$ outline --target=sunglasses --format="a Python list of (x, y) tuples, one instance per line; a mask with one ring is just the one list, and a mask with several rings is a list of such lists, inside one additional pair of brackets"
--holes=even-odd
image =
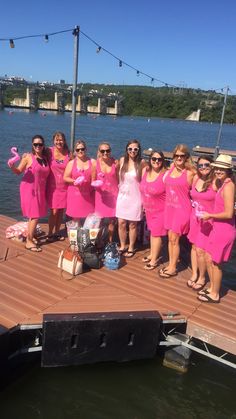
[(33, 146), (36, 147), (42, 147), (45, 145), (42, 143), (33, 143)]
[(81, 147), (83, 148), (78, 148), (74, 151), (79, 152), (81, 151), (81, 152), (84, 151), (85, 151), (85, 147)]
[(100, 153), (104, 154), (107, 153), (108, 155), (111, 151), (111, 149), (103, 149), (99, 150)]
[(175, 153), (174, 158), (181, 158), (182, 159), (186, 157), (186, 154), (176, 154)]
[(162, 158), (160, 157), (151, 157), (151, 161), (154, 162), (159, 162), (157, 163), (162, 162)]
[(199, 164), (197, 165), (198, 169), (210, 168), (211, 164), (210, 166), (210, 163), (202, 163), (204, 164)]
[(127, 151), (128, 150), (130, 152), (138, 152), (139, 150), (139, 148), (138, 147), (132, 148), (133, 147), (128, 147)]

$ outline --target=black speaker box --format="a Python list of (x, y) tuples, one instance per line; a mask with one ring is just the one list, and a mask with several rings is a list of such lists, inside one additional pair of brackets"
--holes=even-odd
[(155, 356), (159, 339), (160, 322), (161, 322), (159, 313), (154, 311), (143, 311), (139, 312), (127, 312), (64, 314), (44, 314), (43, 323), (42, 356), (41, 362), (43, 367), (78, 365), (108, 361), (127, 361), (139, 359), (151, 358)]

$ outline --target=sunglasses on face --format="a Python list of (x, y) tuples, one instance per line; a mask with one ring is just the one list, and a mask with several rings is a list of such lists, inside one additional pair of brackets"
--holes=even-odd
[(81, 152), (85, 151), (85, 147), (81, 147), (83, 148), (78, 148), (74, 151), (79, 152), (81, 151)]
[(203, 164), (199, 164), (197, 165), (198, 169), (210, 168), (211, 164), (210, 166), (210, 163), (201, 163)]
[(103, 149), (99, 150), (100, 153), (104, 154), (107, 153), (108, 155), (111, 151), (111, 149)]
[(226, 172), (227, 170), (227, 169), (215, 167), (214, 171), (217, 172)]
[(154, 162), (159, 162), (157, 163), (162, 162), (162, 158), (160, 157), (151, 157), (151, 161)]
[(175, 153), (174, 158), (178, 159), (179, 158), (184, 159), (186, 156), (186, 154), (176, 154)]
[(130, 152), (138, 152), (139, 150), (139, 148), (138, 147), (132, 148), (133, 147), (128, 147), (127, 151), (128, 150)]
[(33, 143), (33, 146), (36, 147), (43, 147), (43, 143)]

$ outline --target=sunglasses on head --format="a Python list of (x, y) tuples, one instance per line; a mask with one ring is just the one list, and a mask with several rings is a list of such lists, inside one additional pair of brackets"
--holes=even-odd
[(133, 147), (128, 147), (127, 151), (128, 150), (130, 152), (138, 152), (139, 150), (139, 148), (137, 147), (131, 148)]
[(85, 147), (80, 147), (82, 148), (76, 148), (75, 152), (76, 150), (76, 152), (85, 151)]
[(107, 153), (108, 155), (111, 151), (111, 149), (100, 149), (99, 152), (103, 154)]
[(209, 168), (210, 168), (211, 164), (210, 166), (210, 163), (203, 163), (201, 164), (201, 163), (196, 166), (200, 169)]
[(33, 143), (33, 146), (36, 147), (43, 147), (43, 143)]
[(186, 154), (176, 154), (175, 153), (174, 158), (185, 158), (186, 156)]
[(154, 162), (162, 162), (162, 158), (160, 157), (151, 157), (151, 161)]

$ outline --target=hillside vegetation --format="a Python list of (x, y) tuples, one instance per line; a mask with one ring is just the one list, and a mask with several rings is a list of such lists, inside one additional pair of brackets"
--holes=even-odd
[[(224, 97), (223, 93), (219, 93), (212, 91), (205, 91), (198, 89), (177, 88), (163, 87), (159, 88), (145, 86), (115, 85), (87, 84), (80, 84), (78, 87), (78, 94), (85, 95), (89, 95), (89, 102), (96, 105), (97, 96), (106, 96), (111, 92), (119, 95), (119, 99), (121, 103), (121, 115), (127, 115), (168, 118), (177, 118), (184, 119), (194, 111), (201, 108), (201, 121), (218, 122), (220, 121)], [(68, 85), (55, 85), (43, 89), (39, 89), (39, 100), (54, 100), (54, 95), (55, 89), (64, 91), (67, 103), (71, 103), (71, 93), (68, 89)], [(229, 123), (236, 123), (236, 96), (229, 95), (227, 99), (224, 122)], [(14, 97), (25, 97), (26, 87), (20, 87), (10, 86), (5, 90), (4, 97), (5, 106), (7, 106)], [(109, 100), (108, 106), (112, 106), (114, 102), (114, 98), (112, 96)], [(96, 91), (94, 95), (90, 94), (91, 90)]]

